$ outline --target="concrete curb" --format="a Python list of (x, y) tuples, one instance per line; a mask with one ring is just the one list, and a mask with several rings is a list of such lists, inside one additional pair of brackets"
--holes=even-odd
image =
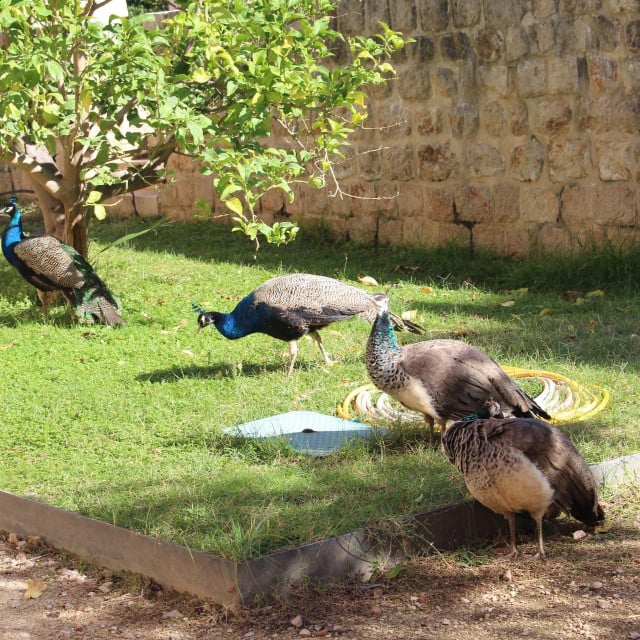
[[(347, 534), (241, 562), (236, 562), (155, 538), (4, 492), (0, 492), (0, 529), (21, 536), (39, 536), (45, 543), (88, 559), (94, 564), (116, 570), (125, 570), (151, 578), (166, 588), (189, 593), (232, 609), (266, 594), (286, 591), (288, 587), (307, 578), (328, 579), (354, 575), (367, 579), (378, 569), (392, 566), (412, 554), (435, 549), (452, 549), (471, 541), (494, 536), (504, 527), (504, 519), (472, 500), (438, 508), (394, 522), (388, 521)], [(591, 466), (599, 485), (614, 485), (631, 475), (640, 477), (640, 453)]]

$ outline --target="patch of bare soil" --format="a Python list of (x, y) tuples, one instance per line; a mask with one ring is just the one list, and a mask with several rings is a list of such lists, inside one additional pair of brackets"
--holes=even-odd
[(367, 584), (356, 582), (298, 588), (286, 600), (257, 604), (234, 613), (221, 611), (210, 603), (162, 591), (153, 585), (95, 570), (68, 556), (37, 546), (37, 541), (21, 541), (10, 535), (0, 539), (0, 640), (37, 639), (110, 639), (207, 640), (312, 637), (421, 639), (473, 638), (479, 640), (496, 640), (517, 638), (606, 640), (640, 639), (640, 518), (636, 509), (630, 514), (614, 518), (610, 532), (575, 540), (573, 534), (580, 526), (571, 521), (559, 521), (546, 531), (547, 561), (532, 560), (523, 555), (535, 551), (533, 537), (521, 536), (521, 556), (516, 559), (501, 558), (493, 547), (413, 559), (407, 562), (395, 577), (382, 576)]

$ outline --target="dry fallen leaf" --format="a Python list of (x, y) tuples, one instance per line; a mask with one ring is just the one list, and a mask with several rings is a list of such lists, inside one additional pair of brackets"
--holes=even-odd
[(510, 307), (516, 304), (515, 300), (508, 300), (499, 304), (501, 305), (499, 306), (506, 307)]
[(433, 294), (434, 292), (432, 288), (428, 286), (425, 286), (421, 288), (422, 293), (427, 294)]
[(596, 297), (600, 297), (605, 295), (605, 291), (598, 289), (587, 293), (585, 295), (586, 298)]
[(606, 533), (610, 531), (614, 523), (610, 520), (605, 520), (603, 523), (594, 527), (594, 533), (598, 534), (601, 533)]
[(413, 309), (415, 310), (407, 310), (403, 312), (402, 311), (401, 318), (404, 320), (416, 320), (417, 316), (417, 310)]
[(370, 276), (364, 276), (360, 277), (359, 275), (358, 280), (358, 281), (363, 284), (369, 286), (379, 286), (378, 282), (372, 277)]
[(24, 594), (24, 599), (35, 599), (40, 597), (45, 590), (46, 590), (47, 586), (44, 582), (36, 580), (28, 579), (27, 582), (27, 588)]
[(545, 316), (550, 314), (554, 312), (554, 309), (550, 308), (543, 308), (540, 312), (539, 316)]

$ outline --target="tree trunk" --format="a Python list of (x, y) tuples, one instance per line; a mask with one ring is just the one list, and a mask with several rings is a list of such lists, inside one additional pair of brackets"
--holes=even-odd
[[(32, 182), (42, 214), (45, 232), (74, 247), (83, 257), (87, 258), (88, 244), (86, 224), (82, 214), (74, 214), (73, 207), (68, 210), (65, 204), (55, 198), (46, 190), (34, 181)], [(67, 229), (66, 220), (72, 221), (71, 229)]]

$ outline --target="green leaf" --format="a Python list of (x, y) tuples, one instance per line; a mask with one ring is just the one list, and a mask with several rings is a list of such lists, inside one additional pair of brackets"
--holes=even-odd
[(224, 201), (226, 206), (233, 212), (240, 216), (244, 215), (243, 214), (243, 206), (241, 201), (238, 197), (234, 197), (228, 199)]
[(106, 210), (105, 206), (100, 204), (96, 204), (95, 206), (94, 204), (94, 214), (98, 220), (104, 220), (106, 217)]

